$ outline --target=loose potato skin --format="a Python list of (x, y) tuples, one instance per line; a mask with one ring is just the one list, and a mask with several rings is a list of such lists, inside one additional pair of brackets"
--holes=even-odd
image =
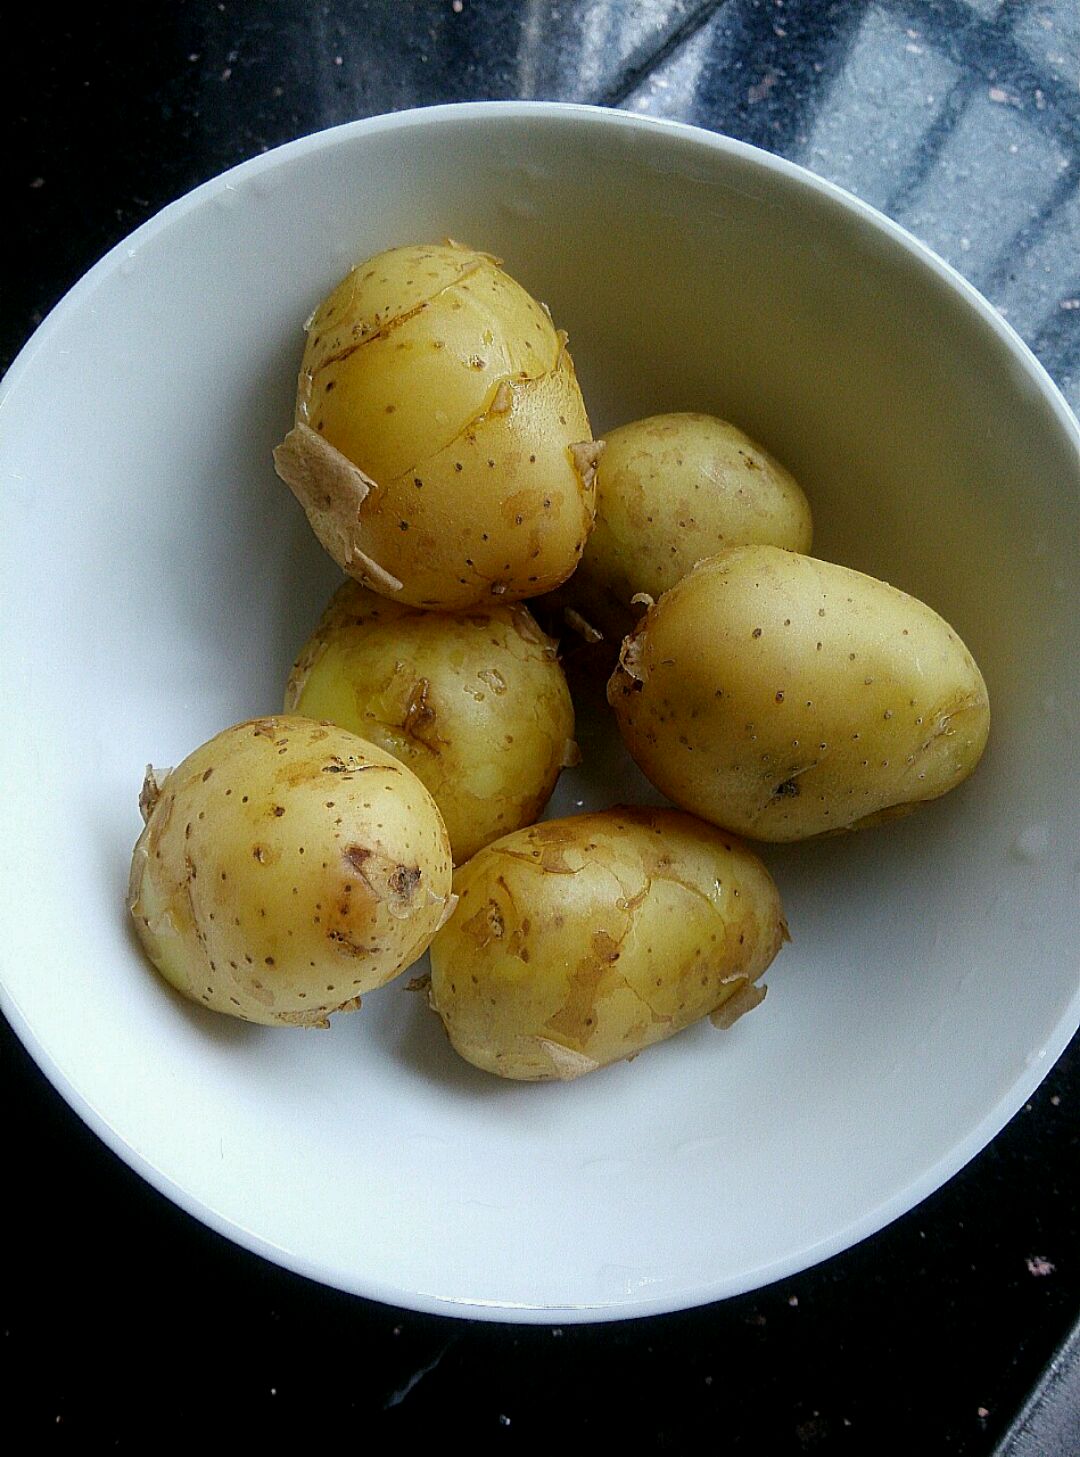
[(377, 596), (352, 581), (340, 587), (294, 665), (286, 692), (284, 710), (338, 723), (406, 763), (429, 789), (446, 823), (455, 862), (461, 863), (490, 841), (534, 821), (547, 803), (561, 769), (574, 753), (574, 709), (553, 641), (544, 636), (523, 604), (489, 605), (466, 614), (427, 612)]
[(337, 727), (282, 715), (238, 724), (205, 743), (158, 785), (150, 772), (141, 803), (147, 820), (132, 860), (129, 905), (138, 935), (157, 970), (182, 994), (216, 1011), (267, 1025), (325, 1026), (330, 1012), (356, 1008), (360, 995), (386, 982), (422, 955), (452, 903), (450, 848), (438, 810), (418, 779), (382, 750)]
[(543, 308), (486, 254), (449, 244), (395, 248), (359, 264), (325, 300), (311, 319), (298, 389), (295, 428), (274, 454), (278, 471), (300, 499), (318, 536), (346, 572), (374, 590), (414, 606), (455, 610), (538, 595), (566, 579), (576, 567), (593, 522), (595, 446), (566, 341)]
[(724, 1026), (761, 1001), (765, 989), (754, 985), (788, 936), (777, 891), (762, 863), (734, 838), (676, 811), (622, 808), (543, 823), (505, 837), (484, 849), (455, 874), (458, 909), (432, 943), (430, 999), (458, 1053), (479, 1068), (517, 1080), (569, 1079), (644, 1049), (708, 1014)]
[(791, 841), (889, 819), (948, 791), (973, 772), (988, 739), (989, 709), (986, 685), (971, 655), (952, 629), (931, 608), (884, 582), (841, 566), (770, 547), (735, 548), (703, 562), (654, 606), (626, 642), (607, 691), (626, 745), (647, 777), (678, 805), (734, 832), (767, 841)]
[(596, 520), (578, 571), (562, 590), (566, 601), (617, 645), (640, 613), (631, 603), (639, 593), (655, 599), (675, 585), (700, 560), (735, 545), (769, 544), (804, 553), (812, 547), (812, 518), (809, 503), (794, 477), (775, 458), (734, 425), (708, 414), (684, 412), (659, 415), (628, 423), (607, 433), (596, 475)]

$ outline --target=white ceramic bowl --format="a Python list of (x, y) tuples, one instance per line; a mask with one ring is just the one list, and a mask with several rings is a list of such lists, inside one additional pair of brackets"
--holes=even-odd
[[(517, 103), (443, 108), (374, 119), (305, 139), (239, 167), (162, 212), (94, 268), (37, 331), (5, 381), (0, 426), (4, 731), (0, 837), (3, 1009), (47, 1075), (100, 1136), (157, 1187), (219, 1231), (285, 1265), (342, 1288), (420, 1309), (545, 1322), (645, 1314), (719, 1298), (792, 1273), (866, 1236), (929, 1193), (980, 1149), (1029, 1095), (1078, 1023), (1077, 608), (1077, 424), (1034, 358), (981, 298), (895, 225), (799, 168), (720, 137), (609, 111)], [(817, 553), (884, 577), (925, 599), (957, 627), (985, 670), (994, 713), (990, 750), (975, 777), (947, 799), (874, 833), (769, 854), (795, 937), (773, 968), (766, 1006), (725, 1035), (703, 1024), (639, 1058), (568, 1086), (508, 1086), (457, 1062), (434, 1016), (398, 982), (324, 1034), (266, 1030), (215, 1017), (177, 999), (145, 965), (125, 922), (124, 891), (144, 763), (172, 764), (223, 725), (279, 706), (284, 673), (336, 577), (271, 466), (270, 449), (288, 426), (304, 318), (353, 260), (389, 245), (447, 234), (497, 252), (568, 330), (596, 427), (663, 409), (702, 408), (736, 420), (792, 467), (815, 505)], [(563, 782), (553, 812), (637, 797), (645, 786), (619, 752), (600, 752)]]

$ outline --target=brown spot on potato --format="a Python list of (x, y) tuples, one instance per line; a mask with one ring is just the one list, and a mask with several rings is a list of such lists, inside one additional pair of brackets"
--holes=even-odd
[(398, 865), (390, 874), (388, 883), (394, 894), (404, 899), (411, 899), (421, 879), (421, 869), (417, 866)]

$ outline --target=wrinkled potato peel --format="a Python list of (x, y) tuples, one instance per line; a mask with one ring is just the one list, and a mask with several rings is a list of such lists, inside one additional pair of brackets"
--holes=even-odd
[(761, 1002), (766, 992), (759, 979), (789, 936), (778, 893), (761, 861), (733, 837), (676, 811), (620, 808), (541, 823), (495, 841), (455, 873), (458, 908), (432, 943), (429, 997), (459, 1055), (485, 1071), (517, 1080), (571, 1080), (617, 1060), (628, 1059), (705, 1016), (725, 1028)]

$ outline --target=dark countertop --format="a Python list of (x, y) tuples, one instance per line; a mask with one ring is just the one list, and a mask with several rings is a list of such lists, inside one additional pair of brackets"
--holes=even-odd
[[(0, 1384), (9, 1428), (25, 1432), (26, 1450), (156, 1450), (165, 1431), (181, 1439), (243, 1431), (254, 1442), (384, 1441), (451, 1428), (473, 1446), (509, 1450), (610, 1439), (643, 1451), (687, 1451), (702, 1441), (731, 1452), (992, 1453), (1080, 1311), (1080, 1041), (1075, 1040), (1031, 1101), (963, 1173), (889, 1229), (815, 1269), (754, 1294), (676, 1316), (593, 1327), (519, 1328), (412, 1315), (325, 1290), (232, 1246), (171, 1206), (100, 1145), (51, 1090), (5, 1025), (0, 1028), (0, 1093), (9, 1135), (3, 1221), (9, 1259), (0, 1291)], [(698, 123), (778, 152), (859, 193), (936, 248), (996, 304), (1039, 356), (1075, 410), (1080, 407), (1080, 17), (1077, 0), (763, 0), (542, 3), (532, 0), (179, 3), (83, 7), (19, 40), (4, 95), (7, 185), (20, 264), (5, 275), (0, 364), (6, 366), (40, 318), (105, 250), (165, 204), (226, 167), (290, 138), (359, 116), (437, 101), (513, 97), (590, 101)], [(1074, 1434), (1024, 1451), (1080, 1453)], [(1080, 1382), (1075, 1342), (1055, 1389)]]

